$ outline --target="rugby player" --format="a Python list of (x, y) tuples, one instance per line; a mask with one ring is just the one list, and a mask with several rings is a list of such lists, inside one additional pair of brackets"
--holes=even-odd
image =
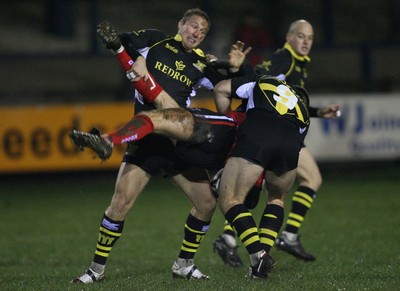
[[(89, 284), (103, 279), (107, 259), (113, 247), (122, 234), (125, 218), (129, 210), (152, 176), (160, 174), (166, 177), (171, 177), (175, 183), (188, 197), (193, 202), (193, 207), (189, 214), (185, 224), (185, 233), (183, 245), (177, 259), (173, 264), (172, 271), (174, 277), (190, 279), (209, 279), (194, 264), (193, 259), (202, 239), (207, 231), (211, 218), (216, 206), (216, 201), (211, 191), (208, 178), (192, 182), (182, 172), (182, 158), (176, 150), (174, 142), (169, 138), (156, 134), (148, 134), (139, 140), (128, 143), (127, 150), (120, 167), (114, 194), (110, 204), (102, 217), (96, 249), (93, 260), (88, 269), (71, 282)], [(101, 24), (98, 28), (99, 35), (108, 48), (113, 50), (118, 59), (121, 46), (133, 61), (129, 73), (132, 81), (143, 79), (155, 85), (152, 81), (156, 80), (161, 87), (150, 94), (154, 100), (149, 100), (139, 93), (135, 97), (135, 113), (144, 112), (155, 109), (156, 103), (162, 100), (161, 96), (166, 93), (174, 99), (173, 106), (177, 105), (183, 109), (190, 104), (190, 98), (198, 87), (204, 87), (211, 90), (216, 83), (226, 77), (209, 65), (203, 53), (198, 47), (205, 37), (210, 27), (210, 21), (206, 13), (199, 9), (189, 9), (178, 23), (178, 33), (173, 37), (169, 37), (160, 31), (147, 29), (118, 35), (105, 23)], [(235, 123), (227, 118), (227, 122)], [(188, 117), (193, 118), (193, 114)]]
[[(306, 261), (315, 261), (315, 256), (305, 251), (300, 241), (298, 232), (308, 211), (311, 207), (322, 182), (322, 178), (317, 164), (314, 158), (303, 143), (299, 157), (299, 163), (297, 169), (297, 177), (299, 180), (299, 186), (293, 195), (291, 210), (286, 221), (286, 226), (282, 233), (276, 238), (276, 249), (285, 251), (299, 259)], [(306, 66), (310, 59), (309, 54), (312, 47), (314, 35), (312, 26), (308, 21), (301, 19), (291, 23), (286, 36), (286, 42), (282, 48), (277, 50), (271, 57), (255, 67), (256, 75), (271, 75), (285, 81), (291, 85), (299, 86), (304, 88), (307, 80), (307, 73)], [(225, 222), (223, 233), (214, 241), (214, 247), (225, 263), (232, 266), (240, 266), (240, 258), (235, 251), (237, 244), (235, 237), (235, 233), (228, 222)], [(340, 116), (340, 106), (335, 104), (319, 108), (309, 106), (310, 117), (335, 118)], [(234, 81), (230, 90), (234, 95), (242, 82), (240, 79), (238, 86)], [(218, 112), (223, 113), (226, 109), (226, 105), (220, 105)]]

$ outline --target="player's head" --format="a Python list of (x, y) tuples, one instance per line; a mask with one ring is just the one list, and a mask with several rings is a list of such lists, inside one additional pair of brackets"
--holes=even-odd
[(202, 10), (197, 8), (187, 10), (178, 24), (178, 33), (182, 38), (182, 43), (185, 49), (189, 51), (199, 46), (201, 42), (205, 39), (206, 35), (210, 28), (211, 24), (210, 20), (207, 14)]
[(286, 38), (286, 42), (290, 44), (294, 51), (298, 54), (302, 56), (307, 56), (310, 52), (313, 42), (313, 38), (314, 34), (312, 25), (307, 21), (302, 19), (292, 22), (287, 33)]

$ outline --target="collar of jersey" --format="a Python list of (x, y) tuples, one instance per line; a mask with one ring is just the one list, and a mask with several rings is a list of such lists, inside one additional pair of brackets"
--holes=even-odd
[[(191, 51), (193, 51), (198, 55), (204, 57), (204, 52), (199, 48), (195, 48)], [(183, 47), (182, 43), (182, 39), (181, 35), (177, 34), (176, 34), (174, 38), (175, 41), (180, 42), (182, 47)]]
[(290, 44), (286, 42), (284, 45), (284, 48), (288, 50), (294, 58), (298, 59), (299, 60), (304, 62), (304, 61), (308, 62), (312, 61), (311, 60), (309, 56), (302, 56), (296, 53), (293, 49)]
[(182, 42), (182, 38), (181, 35), (177, 34), (176, 34), (174, 38), (174, 40), (179, 41), (177, 42)]

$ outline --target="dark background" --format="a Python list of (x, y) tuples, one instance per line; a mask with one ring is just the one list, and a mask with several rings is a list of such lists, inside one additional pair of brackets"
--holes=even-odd
[(175, 1), (149, 0), (145, 1), (57, 0), (27, 0), (23, 1), (3, 1), (0, 10), (0, 105), (98, 101), (127, 100), (131, 90), (118, 64), (108, 51), (104, 49), (95, 32), (96, 24), (105, 19), (109, 20), (119, 32), (145, 28), (158, 28), (169, 34), (176, 34), (177, 24), (186, 8), (201, 7), (210, 15), (212, 22), (211, 30), (202, 47), (205, 51), (221, 58), (225, 57), (231, 43), (237, 38), (235, 31), (251, 18), (258, 27), (250, 31), (264, 30), (270, 37), (266, 40), (252, 45), (259, 58), (266, 58), (276, 49), (283, 45), (288, 26), (293, 21), (304, 17), (314, 25), (315, 41), (311, 55), (312, 61), (309, 66), (309, 92), (315, 94), (342, 94), (366, 92), (400, 92), (398, 68), (400, 63), (400, 0), (364, 1), (327, 0), (293, 1), (264, 0), (242, 1)]

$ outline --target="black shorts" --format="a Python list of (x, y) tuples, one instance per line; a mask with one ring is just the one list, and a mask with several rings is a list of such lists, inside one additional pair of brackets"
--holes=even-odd
[(183, 169), (183, 163), (180, 157), (176, 154), (174, 145), (170, 139), (161, 135), (151, 134), (138, 141), (132, 143), (128, 143), (127, 150), (123, 158), (123, 162), (136, 165), (138, 166), (152, 176), (159, 175), (165, 177), (174, 176), (180, 173)]
[(211, 170), (222, 168), (231, 149), (236, 136), (236, 132), (237, 126), (233, 119), (206, 109), (198, 108), (187, 109), (195, 116), (196, 123), (195, 128), (195, 134), (200, 135), (206, 133), (207, 137), (205, 141), (199, 143), (193, 142), (178, 142), (176, 146), (176, 152), (187, 164), (202, 167)]
[(246, 119), (238, 130), (238, 137), (234, 148), (231, 155), (233, 157), (241, 157), (261, 166), (266, 170), (273, 171), (275, 174), (280, 175), (297, 167), (299, 152), (303, 143), (303, 137), (300, 135), (298, 127), (292, 122), (272, 113), (262, 110), (254, 110), (248, 110)]
[(213, 169), (222, 167), (230, 151), (236, 135), (236, 124), (232, 119), (220, 114), (218, 114), (207, 109), (197, 109), (186, 109), (193, 114), (195, 118), (195, 133), (198, 136), (197, 141), (189, 142), (184, 142), (178, 141), (175, 147), (170, 139), (161, 135), (151, 134), (140, 140), (133, 143), (129, 143), (123, 161), (131, 164), (135, 164), (151, 175), (162, 175), (165, 177), (177, 175), (186, 169), (195, 166), (209, 169)]

